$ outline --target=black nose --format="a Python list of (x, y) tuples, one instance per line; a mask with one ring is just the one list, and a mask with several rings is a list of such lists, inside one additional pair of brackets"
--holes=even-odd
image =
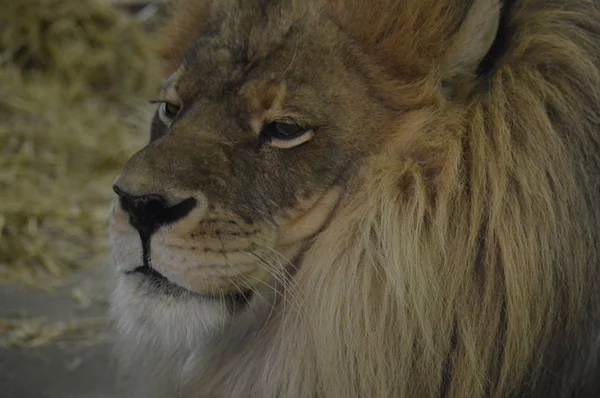
[(156, 194), (138, 195), (133, 195), (113, 184), (113, 189), (118, 196), (122, 208), (129, 216), (129, 221), (132, 226), (137, 229), (139, 233), (149, 237), (154, 232), (160, 227), (172, 223), (186, 216), (196, 205), (196, 199), (190, 198), (171, 206), (162, 196)]

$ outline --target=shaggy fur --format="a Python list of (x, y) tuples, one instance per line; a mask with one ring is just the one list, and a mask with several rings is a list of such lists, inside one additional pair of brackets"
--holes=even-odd
[[(502, 2), (503, 11), (494, 0), (441, 0), (317, 1), (288, 1), (274, 17), (254, 24), (282, 26), (295, 18), (330, 24), (347, 40), (339, 45), (361, 56), (350, 59), (378, 108), (371, 111), (376, 145), (369, 147), (344, 185), (345, 193), (329, 222), (295, 260), (296, 274), (274, 294), (253, 302), (245, 312), (236, 315), (209, 340), (155, 357), (172, 370), (161, 380), (172, 388), (163, 396), (294, 398), (333, 397), (532, 397), (598, 396), (600, 389), (600, 165), (600, 10), (592, 0), (519, 0)], [(175, 38), (167, 53), (181, 54), (203, 30), (206, 2), (183, 0), (188, 8), (174, 19)], [(222, 10), (212, 12), (243, 22), (248, 11), (223, 1)], [(144, 347), (137, 351), (137, 364), (153, 360)], [(251, 8), (268, 9), (268, 1), (253, 0)], [(184, 61), (174, 56), (173, 66)], [(366, 131), (356, 129), (356, 139)]]

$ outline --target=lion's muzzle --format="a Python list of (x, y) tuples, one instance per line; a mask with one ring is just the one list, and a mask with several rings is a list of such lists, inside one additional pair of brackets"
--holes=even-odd
[[(123, 279), (135, 290), (154, 293), (191, 292), (200, 296), (247, 295), (248, 291), (269, 283), (271, 272), (265, 264), (271, 256), (270, 251), (264, 247), (275, 245), (274, 226), (256, 219), (249, 221), (235, 212), (221, 205), (210, 179), (213, 174), (204, 171), (201, 167), (192, 167), (195, 163), (189, 158), (181, 159), (153, 156), (152, 147), (148, 147), (132, 157), (114, 182), (113, 189), (117, 196), (111, 214), (110, 234), (112, 258)], [(206, 192), (213, 194), (210, 199)]]

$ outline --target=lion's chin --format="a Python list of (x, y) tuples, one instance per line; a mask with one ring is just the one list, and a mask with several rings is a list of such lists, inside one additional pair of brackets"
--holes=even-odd
[(152, 347), (166, 353), (193, 349), (205, 344), (231, 321), (236, 309), (231, 305), (247, 298), (239, 299), (225, 296), (217, 297), (195, 293), (170, 283), (166, 284), (155, 276), (148, 276), (138, 273), (130, 275), (122, 274), (118, 276), (118, 280), (110, 301), (110, 312), (121, 340), (130, 346), (130, 349), (143, 349), (143, 347)]

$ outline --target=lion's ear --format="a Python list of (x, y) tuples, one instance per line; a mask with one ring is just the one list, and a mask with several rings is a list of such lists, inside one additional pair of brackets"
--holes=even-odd
[(443, 78), (445, 83), (450, 89), (454, 89), (452, 86), (463, 80), (465, 77), (474, 76), (479, 65), (490, 49), (495, 39), (499, 29), (501, 9), (501, 0), (474, 0), (470, 9), (443, 60), (442, 67)]
[(217, 1), (211, 0), (177, 0), (172, 4), (170, 12), (165, 21), (157, 33), (156, 50), (162, 62), (162, 73), (166, 76), (170, 76), (179, 66), (182, 60), (183, 55), (192, 41), (201, 35), (208, 24), (211, 16), (215, 11)]

